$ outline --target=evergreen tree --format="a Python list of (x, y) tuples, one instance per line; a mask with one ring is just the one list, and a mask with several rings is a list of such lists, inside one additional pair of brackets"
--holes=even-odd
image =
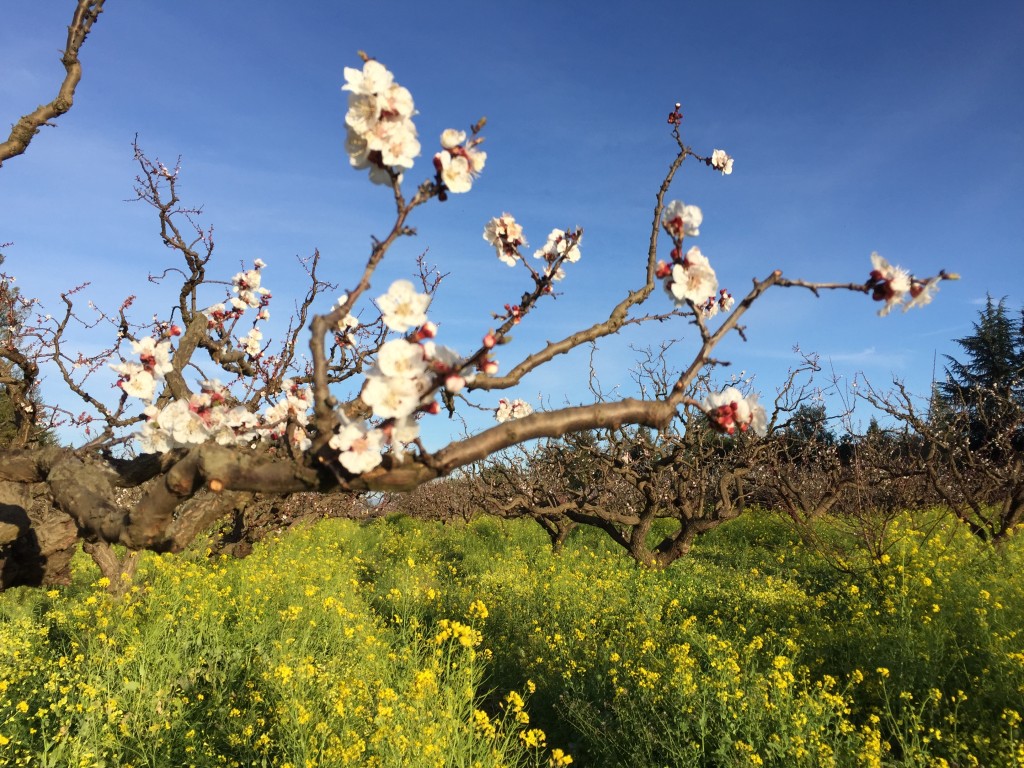
[(1007, 309), (1005, 297), (996, 302), (989, 295), (971, 334), (955, 341), (967, 354), (964, 363), (947, 354), (946, 380), (937, 387), (941, 403), (933, 403), (938, 414), (960, 413), (968, 417), (972, 448), (989, 443), (993, 435), (1024, 406), (1024, 329), (1021, 318), (1012, 316)]

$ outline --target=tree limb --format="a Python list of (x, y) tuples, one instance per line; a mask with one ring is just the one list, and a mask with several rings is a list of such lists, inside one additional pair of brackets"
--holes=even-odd
[(49, 103), (38, 107), (32, 112), (23, 116), (12, 128), (9, 138), (0, 145), (0, 167), (6, 160), (25, 152), (29, 144), (43, 125), (50, 125), (49, 121), (67, 112), (72, 106), (76, 87), (80, 81), (82, 72), (78, 56), (80, 48), (103, 9), (104, 0), (79, 0), (68, 33), (67, 44), (61, 60), (67, 73), (56, 97)]

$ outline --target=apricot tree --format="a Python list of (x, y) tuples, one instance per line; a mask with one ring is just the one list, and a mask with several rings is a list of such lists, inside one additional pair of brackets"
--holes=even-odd
[[(0, 455), (0, 557), (3, 585), (52, 583), (66, 578), (69, 559), (78, 541), (84, 541), (106, 570), (123, 568), (110, 547), (178, 552), (213, 524), (248, 504), (256, 494), (337, 493), (409, 490), (513, 446), (588, 430), (614, 431), (630, 425), (662, 432), (679, 416), (705, 419), (725, 435), (764, 429), (764, 408), (731, 387), (698, 400), (690, 394), (696, 378), (722, 362), (712, 355), (725, 336), (744, 333), (742, 317), (766, 291), (778, 288), (859, 292), (883, 303), (882, 311), (926, 305), (949, 272), (918, 278), (873, 253), (866, 281), (809, 282), (771, 270), (736, 297), (720, 286), (710, 260), (692, 241), (700, 234), (703, 212), (668, 195), (685, 160), (729, 175), (734, 161), (724, 150), (698, 151), (683, 142), (680, 104), (669, 111), (667, 132), (672, 156), (655, 194), (645, 257), (615, 278), (631, 285), (623, 298), (602, 310), (593, 307), (577, 329), (500, 366), (496, 356), (518, 324), (532, 322), (575, 270), (586, 268), (582, 228), (553, 229), (530, 254), (522, 226), (507, 212), (477, 224), (498, 258), (519, 280), (471, 350), (445, 347), (427, 313), (438, 278), (429, 268), (371, 293), (372, 278), (396, 242), (414, 235), (413, 219), (427, 207), (470, 192), (488, 157), (483, 149), (485, 121), (443, 131), (429, 155), (428, 170), (412, 182), (422, 150), (412, 95), (382, 63), (362, 53), (362, 64), (343, 71), (348, 101), (343, 142), (353, 168), (390, 192), (391, 226), (374, 236), (362, 267), (354, 274), (328, 276), (316, 250), (301, 262), (308, 284), (280, 341), (264, 340), (264, 324), (275, 306), (261, 259), (233, 275), (215, 260), (214, 229), (200, 224), (199, 207), (182, 201), (182, 166), (150, 157), (136, 144), (136, 198), (154, 210), (161, 240), (175, 260), (152, 278), (168, 288), (168, 304), (137, 317), (132, 297), (113, 310), (83, 309), (84, 286), (67, 289), (51, 315), (32, 300), (30, 317), (7, 331), (0, 357), (29, 391), (43, 372), (81, 402), (81, 411), (56, 401), (37, 407), (27, 399), (15, 402), (17, 418), (46, 427), (62, 422), (89, 429), (85, 441), (75, 446), (37, 445), (25, 440)], [(531, 412), (510, 405), (497, 424), (431, 449), (419, 438), (421, 419), (465, 407), (474, 393), (510, 390), (558, 356), (633, 325), (659, 321), (692, 328), (695, 340), (666, 391)], [(64, 58), (69, 76), (57, 100), (16, 129), (0, 160), (24, 150), (38, 126), (71, 106), (70, 95), (80, 74), (78, 52), (103, 2), (78, 2)], [(74, 325), (87, 325), (105, 341), (88, 353), (70, 349), (66, 338)], [(98, 383), (111, 369), (118, 379), (113, 390)]]

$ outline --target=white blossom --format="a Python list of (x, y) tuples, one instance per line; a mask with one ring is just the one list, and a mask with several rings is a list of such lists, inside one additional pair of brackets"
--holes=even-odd
[(723, 150), (714, 149), (711, 159), (711, 166), (717, 170), (721, 171), (723, 175), (728, 175), (732, 173), (734, 159)]
[(665, 207), (662, 217), (662, 225), (671, 237), (677, 240), (681, 240), (686, 236), (699, 236), (699, 227), (702, 222), (702, 213), (700, 207), (693, 205), (686, 205), (680, 201), (674, 199)]
[(756, 435), (763, 436), (767, 434), (767, 418), (765, 410), (758, 402), (758, 396), (754, 394), (744, 397), (740, 391), (734, 387), (728, 387), (720, 392), (709, 393), (702, 404), (703, 410), (716, 429), (729, 434), (734, 434), (737, 428), (741, 431), (753, 430)]
[(872, 292), (872, 298), (877, 301), (885, 301), (884, 307), (878, 312), (878, 316), (885, 316), (897, 305), (904, 300), (906, 295), (911, 289), (911, 279), (909, 273), (904, 269), (892, 265), (875, 251), (871, 255), (872, 269), (870, 276)]
[(154, 376), (141, 365), (134, 363), (126, 363), (119, 366), (111, 366), (117, 371), (121, 377), (120, 385), (123, 391), (130, 396), (137, 397), (144, 400), (151, 400), (155, 396), (156, 382)]
[(582, 237), (581, 233), (569, 235), (564, 231), (559, 229), (553, 229), (549, 234), (544, 246), (533, 254), (535, 258), (543, 258), (550, 262), (562, 257), (565, 262), (574, 263), (579, 261), (581, 255), (578, 243)]
[(383, 316), (383, 321), (388, 328), (394, 331), (403, 333), (412, 328), (420, 326), (426, 322), (426, 310), (431, 300), (429, 295), (418, 293), (411, 282), (407, 280), (398, 280), (393, 282), (386, 294), (378, 298), (376, 302)]
[(420, 376), (427, 371), (427, 363), (424, 357), (424, 349), (418, 344), (412, 343), (403, 339), (395, 339), (386, 343), (380, 348), (377, 358), (377, 367), (384, 376), (392, 377), (415, 378)]
[(465, 142), (467, 136), (465, 131), (454, 129), (446, 129), (441, 133), (440, 141), (442, 148), (446, 150), (451, 150)]
[(145, 422), (136, 436), (139, 442), (142, 453), (164, 453), (168, 451), (173, 447), (168, 434), (152, 421)]
[(426, 341), (422, 346), (423, 352), (430, 368), (439, 372), (445, 372), (456, 370), (461, 367), (463, 360), (456, 350), (432, 341)]
[(351, 92), (355, 95), (375, 95), (383, 92), (393, 85), (393, 74), (380, 62), (371, 59), (365, 62), (361, 70), (348, 67), (344, 67), (344, 75), (346, 83), (341, 89)]
[(162, 380), (173, 368), (170, 358), (170, 342), (158, 342), (154, 337), (147, 337), (137, 341), (131, 341), (134, 352), (138, 355), (144, 367), (158, 380)]
[(419, 386), (414, 380), (400, 378), (368, 375), (360, 395), (363, 402), (371, 408), (375, 416), (382, 418), (400, 418), (410, 415), (418, 408), (420, 400)]
[(289, 437), (291, 445), (297, 450), (303, 452), (311, 448), (312, 442), (306, 430), (302, 427), (295, 427), (291, 432)]
[(132, 349), (139, 357), (139, 362), (125, 362), (109, 366), (118, 374), (119, 379), (118, 384), (127, 395), (151, 401), (155, 396), (157, 383), (164, 380), (165, 375), (174, 369), (170, 359), (170, 342), (158, 342), (154, 337), (146, 337), (138, 341), (131, 341)]
[(720, 308), (723, 312), (729, 312), (735, 304), (735, 300), (732, 294), (723, 288), (720, 291), (719, 301), (718, 301)]
[(168, 432), (175, 445), (182, 446), (202, 444), (211, 437), (211, 431), (207, 422), (201, 414), (202, 410), (208, 406), (208, 397), (204, 399), (200, 393), (196, 393), (188, 401), (180, 400), (174, 401), (161, 411), (157, 420), (159, 425)]
[(340, 452), (338, 460), (345, 469), (355, 475), (360, 475), (378, 466), (382, 462), (381, 450), (384, 444), (384, 435), (381, 430), (369, 429), (364, 423), (350, 423), (342, 426), (338, 433), (331, 437), (329, 445)]
[(499, 402), (498, 406), (495, 410), (495, 418), (499, 423), (503, 423), (507, 421), (522, 418), (532, 413), (533, 409), (526, 401), (519, 399), (509, 400), (502, 398)]
[(391, 443), (410, 443), (414, 441), (419, 437), (420, 431), (419, 421), (412, 417), (406, 417), (395, 420), (389, 428)]
[[(374, 144), (379, 144), (379, 150), (381, 154), (381, 162), (386, 166), (395, 166), (405, 168), (412, 168), (415, 159), (420, 153), (421, 147), (414, 130), (410, 130), (411, 121), (397, 129), (381, 130), (379, 126), (374, 136), (379, 140), (370, 143), (370, 147), (374, 149)], [(393, 125), (387, 123), (378, 125)]]
[(248, 333), (241, 341), (242, 347), (249, 356), (256, 357), (260, 355), (262, 351), (261, 342), (263, 338), (263, 334), (259, 329), (254, 327)]
[(689, 302), (699, 306), (710, 297), (714, 297), (718, 290), (717, 278), (707, 259), (695, 246), (689, 250), (684, 261), (673, 265), (665, 287), (678, 307)]
[(938, 290), (940, 280), (937, 278), (931, 278), (924, 281), (913, 280), (911, 286), (909, 293), (912, 299), (903, 305), (903, 312), (915, 307), (922, 307), (930, 303)]
[(258, 268), (237, 273), (232, 279), (232, 291), (238, 295), (230, 300), (235, 309), (243, 310), (247, 308), (259, 308), (263, 303), (262, 297), (268, 296), (271, 291), (261, 286), (261, 273)]
[[(349, 312), (338, 322), (336, 330), (341, 334), (346, 335), (357, 328), (359, 325), (359, 320), (353, 314)], [(339, 298), (334, 308), (337, 309), (343, 307), (348, 301), (348, 294), (342, 294)]]
[(513, 268), (520, 257), (518, 247), (527, 245), (523, 235), (523, 229), (510, 214), (504, 213), (499, 217), (492, 218), (485, 226), (482, 238), (494, 247), (500, 261)]
[(446, 150), (439, 153), (435, 157), (438, 163), (441, 180), (450, 192), (459, 194), (470, 191), (473, 179), (470, 163), (464, 155), (454, 155)]
[(415, 126), (411, 119), (415, 113), (414, 102), (408, 90), (394, 82), (392, 73), (376, 60), (365, 61), (361, 70), (346, 67), (344, 71), (346, 83), (341, 89), (350, 92), (345, 120), (347, 130), (346, 149), (352, 166), (358, 169), (369, 168), (371, 181), (382, 184), (391, 184), (390, 168), (411, 168), (421, 149)]

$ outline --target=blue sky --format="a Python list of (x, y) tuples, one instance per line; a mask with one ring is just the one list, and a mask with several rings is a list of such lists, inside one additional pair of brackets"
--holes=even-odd
[[(91, 280), (82, 296), (112, 310), (129, 292), (140, 295), (138, 319), (169, 310), (173, 295), (147, 284), (146, 275), (168, 265), (151, 210), (131, 203), (132, 138), (167, 163), (183, 155), (183, 192), (216, 228), (218, 276), (228, 279), (242, 264), (263, 257), (280, 318), (302, 288), (294, 257), (321, 249), (326, 274), (343, 288), (354, 283), (372, 235), (385, 233), (391, 208), (388, 192), (349, 167), (344, 150), (343, 66), (357, 66), (360, 48), (382, 61), (413, 94), (425, 154), (406, 178), (412, 183), (432, 174), (429, 159), (441, 130), (486, 118), (487, 167), (471, 192), (417, 211), (418, 235), (393, 250), (371, 293), (410, 273), (421, 250), (450, 275), (431, 311), (445, 343), (467, 352), (491, 323), (488, 314), (522, 293), (522, 278), (498, 262), (480, 235), (486, 220), (507, 210), (515, 215), (537, 248), (552, 227), (584, 226), (583, 259), (569, 270), (562, 296), (536, 312), (499, 356), (503, 370), (529, 350), (601, 318), (626, 289), (640, 284), (655, 191), (675, 152), (664, 115), (682, 101), (684, 139), (703, 154), (722, 147), (736, 159), (729, 178), (688, 161), (669, 195), (704, 209), (699, 244), (725, 285), (738, 296), (776, 267), (794, 279), (862, 281), (873, 250), (922, 276), (943, 268), (963, 274), (960, 283), (945, 283), (932, 306), (879, 319), (876, 306), (860, 294), (815, 297), (803, 291), (771, 291), (746, 315), (747, 343), (735, 339), (719, 351), (769, 396), (795, 362), (797, 345), (846, 378), (859, 372), (882, 387), (894, 376), (926, 395), (935, 357), (958, 351), (951, 339), (967, 334), (986, 293), (1022, 302), (1024, 251), (1018, 231), (1024, 202), (1024, 3), (771, 3), (540, 3), (306, 2), (297, 4), (142, 0), (109, 4), (82, 51), (84, 74), (73, 110), (0, 170), (0, 242), (10, 242), (5, 268), (48, 309), (57, 310), (60, 291)], [(9, 7), (0, 31), (0, 118), (8, 124), (51, 96), (63, 72), (58, 57), (74, 2), (50, 0)], [(603, 386), (628, 388), (633, 346), (678, 337), (676, 366), (689, 363), (694, 331), (676, 323), (601, 341), (596, 364)], [(526, 379), (515, 395), (554, 406), (585, 401), (588, 352), (582, 351)], [(110, 341), (81, 334), (70, 341), (90, 350)], [(658, 293), (651, 309), (667, 310), (669, 301)], [(45, 392), (60, 396), (51, 376)]]

